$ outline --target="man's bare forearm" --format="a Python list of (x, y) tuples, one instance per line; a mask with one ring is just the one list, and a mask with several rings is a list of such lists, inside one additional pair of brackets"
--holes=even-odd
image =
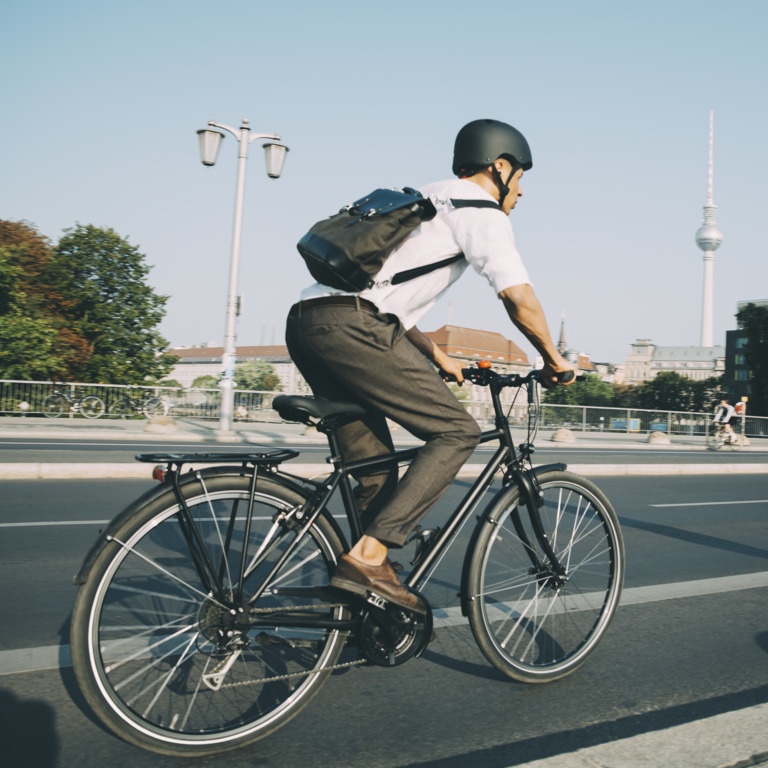
[(559, 353), (549, 331), (544, 313), (539, 301), (530, 285), (524, 284), (505, 289), (499, 295), (511, 320), (532, 345), (542, 356), (547, 363), (558, 369), (565, 362)]

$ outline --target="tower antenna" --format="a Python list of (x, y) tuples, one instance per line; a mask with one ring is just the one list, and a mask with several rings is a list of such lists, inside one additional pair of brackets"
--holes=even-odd
[(716, 207), (713, 201), (713, 111), (710, 111), (709, 128), (709, 150), (707, 200), (703, 208), (704, 214), (702, 224), (696, 234), (696, 243), (703, 252), (704, 275), (703, 280), (701, 330), (701, 336), (700, 347), (713, 347), (714, 280), (714, 253), (721, 245), (723, 237), (715, 222), (715, 213)]

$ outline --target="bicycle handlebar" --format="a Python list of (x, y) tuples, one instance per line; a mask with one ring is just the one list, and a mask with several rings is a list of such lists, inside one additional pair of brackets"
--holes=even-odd
[[(516, 374), (500, 374), (488, 367), (475, 367), (462, 369), (462, 374), (464, 378), (480, 386), (489, 386), (492, 382), (500, 389), (508, 387), (520, 387), (533, 381), (539, 381), (543, 370), (534, 368), (525, 375)], [(573, 380), (576, 375), (572, 369), (558, 374), (558, 381), (564, 384)]]

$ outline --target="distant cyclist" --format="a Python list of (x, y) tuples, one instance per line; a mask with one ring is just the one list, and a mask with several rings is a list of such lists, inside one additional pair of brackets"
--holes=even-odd
[(726, 398), (721, 401), (716, 414), (712, 422), (716, 424), (722, 429), (724, 436), (724, 442), (727, 443), (735, 442), (735, 434), (730, 422), (736, 413), (735, 409)]

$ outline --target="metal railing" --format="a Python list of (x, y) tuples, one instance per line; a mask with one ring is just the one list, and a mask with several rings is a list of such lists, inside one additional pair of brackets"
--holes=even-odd
[[(35, 382), (16, 380), (0, 380), (0, 414), (28, 417), (42, 417), (45, 398), (61, 390), (72, 396), (96, 395), (105, 403), (105, 412), (101, 418), (110, 418), (109, 411), (112, 405), (126, 396), (139, 403), (150, 397), (157, 397), (162, 401), (164, 414), (182, 418), (205, 419), (219, 419), (221, 397), (219, 389), (188, 389), (154, 386), (130, 386), (69, 382), (64, 384), (53, 382)], [(258, 421), (279, 422), (280, 418), (271, 407), (272, 398), (279, 393), (244, 390), (235, 390), (234, 417), (236, 421)], [(78, 413), (71, 411), (62, 414), (61, 418), (81, 418)], [(143, 414), (137, 409), (133, 415), (137, 418), (142, 418)]]
[[(161, 399), (164, 413), (173, 417), (216, 420), (220, 414), (220, 389), (187, 389), (155, 386), (137, 387), (83, 383), (65, 383), (0, 380), (0, 415), (42, 416), (42, 401), (57, 390), (65, 389), (71, 394), (96, 395), (104, 401), (106, 408), (103, 418), (109, 418), (109, 407), (127, 394), (134, 399), (156, 397)], [(543, 404), (539, 416), (539, 429), (552, 430), (564, 427), (577, 432), (638, 433), (664, 432), (670, 435), (706, 436), (710, 431), (714, 413), (703, 413)], [(279, 422), (280, 418), (271, 407), (272, 400), (279, 392), (235, 390), (234, 420), (244, 422)], [(735, 429), (749, 437), (768, 437), (768, 417), (747, 416), (736, 418)], [(489, 425), (493, 418), (489, 402), (469, 399), (462, 402), (481, 425)], [(513, 422), (524, 423), (527, 418), (525, 406), (515, 405), (509, 414)], [(70, 412), (67, 417), (76, 418), (78, 414)]]

